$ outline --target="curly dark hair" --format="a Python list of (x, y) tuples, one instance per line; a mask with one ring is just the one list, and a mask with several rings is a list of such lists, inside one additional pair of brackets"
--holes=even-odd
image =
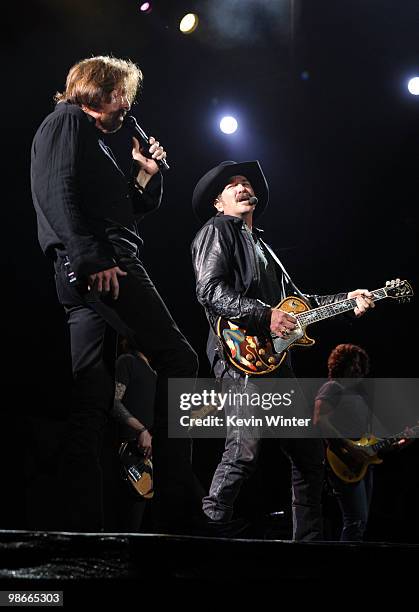
[(365, 350), (356, 345), (350, 344), (340, 344), (331, 351), (328, 360), (328, 372), (330, 378), (351, 377), (361, 377), (368, 374), (370, 362), (369, 357)]

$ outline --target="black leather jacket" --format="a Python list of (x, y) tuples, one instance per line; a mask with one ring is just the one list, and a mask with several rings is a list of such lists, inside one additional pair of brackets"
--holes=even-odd
[[(264, 303), (258, 299), (259, 271), (256, 258), (254, 243), (242, 220), (228, 215), (219, 215), (210, 219), (197, 233), (192, 244), (192, 256), (196, 279), (196, 293), (198, 301), (205, 309), (211, 329), (207, 347), (208, 357), (212, 366), (219, 347), (213, 330), (216, 319), (221, 316), (233, 320), (240, 321), (252, 335), (264, 335), (269, 334), (271, 311), (270, 305)], [(277, 271), (281, 294), (278, 298), (278, 302), (291, 294), (307, 300), (312, 308), (345, 299), (348, 294), (342, 293), (331, 295), (307, 295), (300, 292), (269, 246), (264, 243), (277, 263)], [(253, 231), (260, 240), (262, 231), (253, 227)]]

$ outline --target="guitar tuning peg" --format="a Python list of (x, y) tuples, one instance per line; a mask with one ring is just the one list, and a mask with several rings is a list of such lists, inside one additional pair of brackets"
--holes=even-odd
[(390, 285), (390, 281), (386, 281), (386, 287)]

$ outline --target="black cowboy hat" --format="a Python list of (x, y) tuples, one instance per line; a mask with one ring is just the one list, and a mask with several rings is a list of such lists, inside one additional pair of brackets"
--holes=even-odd
[(268, 204), (269, 196), (269, 190), (267, 182), (258, 160), (244, 162), (224, 161), (217, 166), (208, 171), (197, 183), (194, 190), (192, 200), (192, 206), (195, 213), (201, 221), (205, 221), (216, 212), (213, 203), (217, 196), (222, 192), (228, 181), (233, 176), (245, 176), (251, 184), (258, 199), (258, 203), (255, 210), (255, 217), (260, 216)]

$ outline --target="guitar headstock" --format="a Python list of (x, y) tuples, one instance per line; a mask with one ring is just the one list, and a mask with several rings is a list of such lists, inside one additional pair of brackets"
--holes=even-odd
[(414, 294), (411, 285), (406, 280), (394, 279), (396, 280), (386, 281), (385, 291), (387, 296), (398, 300), (401, 302), (408, 302)]

